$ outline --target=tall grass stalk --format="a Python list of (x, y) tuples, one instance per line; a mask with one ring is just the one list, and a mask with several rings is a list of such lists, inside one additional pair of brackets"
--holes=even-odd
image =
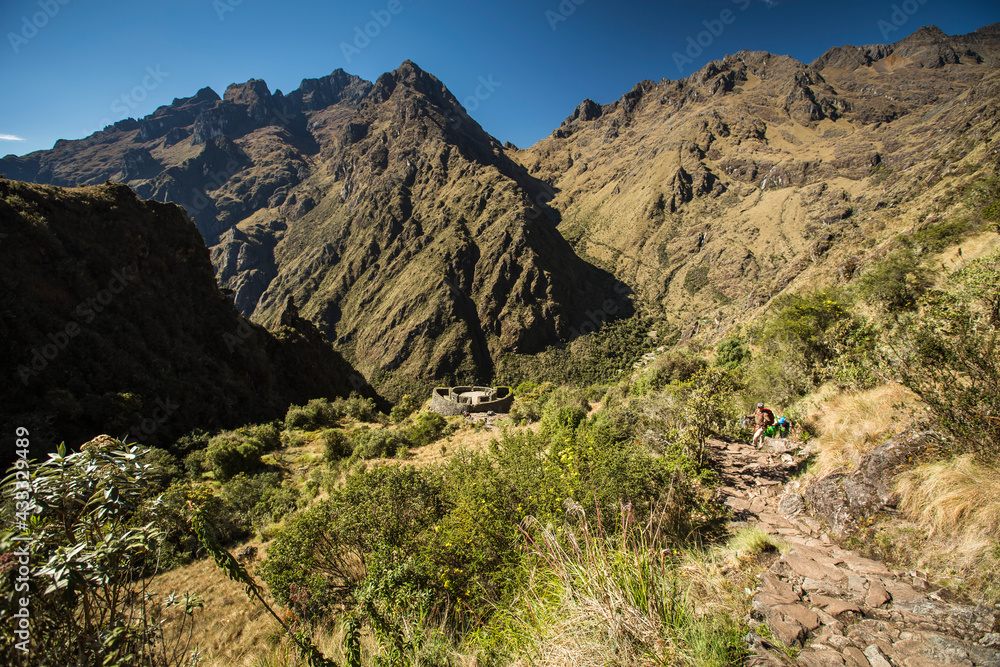
[[(745, 631), (731, 605), (718, 604), (730, 596), (718, 594), (726, 586), (725, 578), (694, 556), (675, 549), (661, 549), (653, 540), (657, 527), (652, 523), (637, 527), (629, 505), (621, 511), (619, 535), (606, 539), (599, 524), (592, 529), (585, 516), (577, 515), (577, 524), (558, 531), (529, 520), (526, 530), (530, 554), (526, 564), (528, 584), (517, 606), (506, 614), (507, 642), (518, 656), (514, 664), (551, 665), (646, 665), (651, 664), (736, 665), (745, 651), (741, 638)], [(716, 600), (699, 599), (706, 592)]]

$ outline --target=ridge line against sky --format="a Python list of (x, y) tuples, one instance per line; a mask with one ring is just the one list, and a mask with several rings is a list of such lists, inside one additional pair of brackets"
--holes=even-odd
[(810, 62), (833, 46), (896, 42), (925, 25), (936, 25), (949, 35), (967, 33), (1000, 20), (1000, 4), (992, 0), (910, 0), (816, 3), (805, 0), (643, 0), (622, 5), (603, 0), (515, 0), (499, 5), (471, 5), (452, 0), (388, 0), (315, 2), (252, 0), (179, 0), (157, 4), (107, 0), (6, 0), (0, 10), (0, 86), (8, 93), (0, 115), (0, 155), (51, 148), (57, 139), (79, 139), (125, 117), (141, 118), (177, 98), (190, 97), (206, 85), (221, 95), (228, 84), (263, 78), (271, 91), (293, 91), (303, 79), (324, 77), (338, 68), (371, 81), (408, 59), (443, 81), (484, 129), (499, 139), (525, 147), (548, 135), (586, 97), (603, 104), (614, 102), (641, 80), (683, 79), (710, 61), (741, 50), (761, 50)]

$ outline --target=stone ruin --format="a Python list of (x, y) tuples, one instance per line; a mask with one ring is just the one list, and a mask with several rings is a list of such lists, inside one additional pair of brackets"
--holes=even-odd
[(466, 412), (473, 413), (493, 412), (498, 413), (508, 413), (513, 401), (513, 394), (510, 387), (456, 386), (454, 387), (438, 387), (433, 390), (431, 400), (431, 409), (439, 414), (446, 416), (460, 415)]

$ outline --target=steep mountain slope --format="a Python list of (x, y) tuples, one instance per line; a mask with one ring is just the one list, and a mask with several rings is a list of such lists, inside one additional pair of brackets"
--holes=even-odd
[(581, 261), (556, 230), (551, 210), (533, 204), (543, 186), (507, 157), (502, 147), (470, 118), (443, 84), (408, 61), (372, 84), (338, 71), (323, 80), (307, 80), (292, 94), (270, 93), (262, 80), (229, 87), (222, 100), (209, 89), (160, 109), (140, 121), (125, 120), (80, 142), (59, 142), (53, 150), (0, 161), (0, 171), (12, 177), (62, 184), (98, 183), (110, 178), (126, 182), (141, 196), (184, 204), (209, 244), (220, 284), (233, 290), (237, 307), (258, 322), (274, 325), (288, 296), (294, 296), (301, 309), (366, 375), (389, 369), (411, 379), (454, 377), (488, 379), (496, 357), (506, 351), (531, 352), (568, 337), (611, 298), (616, 313), (627, 313), (629, 306), (611, 276)]
[(691, 335), (703, 321), (722, 326), (790, 285), (848, 280), (869, 258), (878, 240), (952, 210), (958, 199), (946, 189), (967, 172), (957, 164), (967, 158), (978, 165), (991, 149), (995, 159), (1000, 86), (1000, 26), (993, 25), (961, 37), (948, 37), (936, 28), (923, 28), (897, 44), (833, 48), (809, 66), (784, 56), (744, 51), (709, 64), (684, 80), (643, 81), (618, 101), (602, 106), (586, 99), (551, 136), (513, 155), (535, 176), (552, 184), (553, 206), (561, 212), (560, 230), (584, 257), (592, 259), (635, 288), (646, 309), (673, 320)]
[(0, 420), (9, 434), (17, 426), (29, 427), (34, 455), (41, 457), (62, 439), (76, 445), (103, 431), (153, 445), (166, 445), (193, 428), (232, 427), (282, 416), (289, 405), (320, 396), (337, 397), (358, 389), (374, 395), (357, 372), (328, 344), (314, 327), (289, 308), (273, 334), (243, 318), (215, 283), (208, 253), (196, 228), (180, 207), (139, 200), (130, 189), (118, 183), (67, 190), (0, 179), (0, 280), (3, 302), (0, 324), (5, 382), (0, 390)]
[(66, 185), (124, 181), (141, 196), (183, 204), (208, 243), (217, 278), (242, 312), (261, 324), (275, 324), (288, 297), (361, 372), (384, 383), (386, 370), (410, 382), (452, 378), (488, 380), (498, 357), (508, 352), (532, 352), (631, 309), (630, 295), (648, 312), (692, 335), (706, 322), (723, 331), (780, 292), (850, 279), (879, 253), (881, 240), (960, 210), (960, 190), (980, 166), (995, 163), (999, 82), (1000, 29), (995, 25), (952, 38), (935, 28), (922, 28), (897, 44), (835, 47), (809, 65), (763, 52), (743, 52), (712, 62), (684, 80), (644, 81), (611, 105), (585, 100), (551, 136), (524, 150), (502, 146), (469, 117), (444, 85), (409, 61), (371, 83), (339, 71), (321, 79), (308, 79), (287, 96), (257, 80), (230, 86), (221, 98), (209, 88), (160, 108), (148, 118), (122, 121), (81, 141), (58, 141), (54, 149), (0, 160), (0, 171), (10, 177)]

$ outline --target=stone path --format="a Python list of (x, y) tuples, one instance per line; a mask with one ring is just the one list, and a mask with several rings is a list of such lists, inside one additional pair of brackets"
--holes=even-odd
[(757, 632), (750, 634), (754, 652), (745, 664), (755, 666), (800, 664), (809, 667), (928, 667), (950, 665), (1000, 667), (1000, 609), (960, 604), (946, 590), (932, 585), (920, 572), (903, 572), (836, 546), (821, 524), (807, 515), (798, 482), (790, 479), (805, 457), (791, 441), (767, 440), (762, 451), (740, 442), (710, 441), (710, 454), (721, 479), (720, 500), (732, 509), (736, 526), (746, 522), (782, 539), (793, 547), (762, 573), (753, 598), (752, 626), (766, 626), (785, 646), (802, 647), (795, 662)]

